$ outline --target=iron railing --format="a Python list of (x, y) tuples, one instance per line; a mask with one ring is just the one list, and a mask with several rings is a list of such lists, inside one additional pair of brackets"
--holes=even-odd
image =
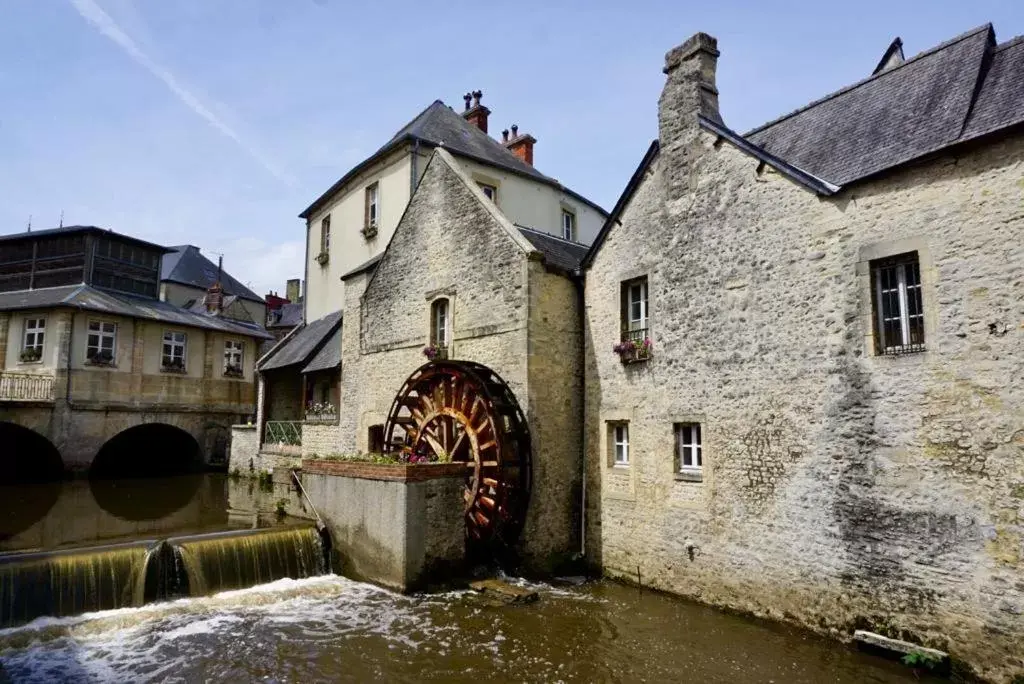
[(649, 359), (651, 350), (649, 344), (649, 328), (638, 328), (636, 329), (626, 329), (622, 331), (619, 344), (615, 346), (615, 350), (619, 355), (624, 364)]
[(55, 375), (50, 375), (0, 371), (0, 401), (54, 401)]
[(266, 426), (265, 439), (265, 443), (291, 445), (297, 446), (301, 445), (302, 435), (302, 423), (297, 421), (267, 421)]

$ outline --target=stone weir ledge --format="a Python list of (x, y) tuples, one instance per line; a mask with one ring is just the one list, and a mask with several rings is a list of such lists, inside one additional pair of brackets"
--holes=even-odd
[(369, 461), (309, 458), (302, 460), (302, 484), (310, 500), (331, 534), (335, 568), (345, 576), (374, 583), (402, 592), (414, 591), (461, 574), (465, 563), (465, 526), (463, 520), (463, 481), (466, 466), (459, 463), (378, 463)]

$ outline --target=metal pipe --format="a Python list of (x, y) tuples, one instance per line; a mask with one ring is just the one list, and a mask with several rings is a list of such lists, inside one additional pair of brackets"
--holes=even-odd
[(292, 469), (291, 474), (298, 488), (314, 513), (316, 520), (318, 530), (323, 530), (326, 526), (316, 509), (313, 503), (306, 492), (296, 471)]

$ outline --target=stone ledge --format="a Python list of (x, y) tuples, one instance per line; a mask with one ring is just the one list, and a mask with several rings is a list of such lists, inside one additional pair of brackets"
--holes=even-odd
[(248, 424), (233, 424), (231, 427), (232, 430), (244, 430), (255, 431), (257, 427), (256, 425)]
[(435, 479), (463, 477), (468, 469), (464, 463), (390, 464), (384, 464), (355, 461), (337, 461), (314, 459), (303, 459), (302, 464), (303, 473), (326, 475), (376, 480), (407, 482), (419, 482)]

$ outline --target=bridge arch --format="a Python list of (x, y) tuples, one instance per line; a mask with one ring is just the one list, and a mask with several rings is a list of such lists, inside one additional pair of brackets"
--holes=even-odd
[(31, 429), (12, 422), (0, 421), (0, 485), (58, 480), (63, 476), (64, 464), (59, 451), (50, 440)]
[(164, 423), (145, 423), (125, 429), (108, 440), (98, 451), (89, 470), (90, 477), (99, 479), (120, 478), (146, 478), (198, 473), (202, 470), (204, 462), (202, 448), (194, 436), (182, 428)]

